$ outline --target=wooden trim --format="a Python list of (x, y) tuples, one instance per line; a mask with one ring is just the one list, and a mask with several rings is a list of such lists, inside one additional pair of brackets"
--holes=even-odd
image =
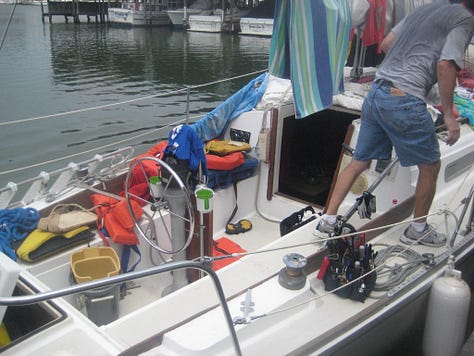
[(268, 158), (268, 170), (267, 193), (267, 200), (272, 200), (273, 194), (273, 186), (275, 171), (275, 166), (276, 146), (277, 136), (278, 118), (279, 114), (278, 109), (272, 109), (271, 113), (270, 126), (270, 140)]
[[(213, 212), (211, 212), (203, 214), (203, 222), (204, 228), (203, 232), (204, 246), (204, 256), (213, 256)], [(192, 240), (186, 251), (186, 256), (188, 260), (191, 260), (200, 257), (200, 213), (196, 209), (195, 214), (194, 235)], [(195, 269), (187, 269), (188, 282), (194, 282), (200, 278), (200, 271)], [(196, 197), (192, 196), (193, 204), (195, 204), (194, 198)], [(186, 229), (189, 227), (186, 225)], [(186, 234), (189, 232), (186, 230)]]

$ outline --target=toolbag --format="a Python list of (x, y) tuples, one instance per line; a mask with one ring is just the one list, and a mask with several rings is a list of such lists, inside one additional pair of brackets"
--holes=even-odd
[(332, 240), (327, 242), (328, 250), (328, 255), (324, 257), (322, 264), (317, 277), (325, 283), (325, 290), (329, 291), (336, 290), (334, 293), (343, 298), (349, 298), (356, 301), (364, 302), (374, 288), (376, 281), (375, 260), (376, 254), (372, 249), (372, 244), (365, 244), (365, 237), (361, 234)]
[(217, 188), (223, 189), (228, 187), (233, 184), (241, 180), (249, 178), (253, 175), (258, 164), (258, 159), (253, 157), (248, 157), (250, 158), (245, 158), (244, 162), (239, 166), (230, 170), (208, 170), (208, 177), (207, 186), (212, 189)]

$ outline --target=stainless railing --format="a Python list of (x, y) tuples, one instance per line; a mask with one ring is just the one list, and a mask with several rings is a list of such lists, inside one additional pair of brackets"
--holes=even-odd
[(232, 338), (234, 350), (236, 355), (242, 355), (236, 332), (234, 326), (226, 300), (222, 286), (218, 277), (211, 267), (203, 263), (195, 261), (179, 261), (157, 266), (144, 270), (131, 272), (89, 282), (78, 284), (54, 291), (41, 292), (33, 295), (6, 297), (0, 297), (0, 306), (14, 306), (31, 304), (50, 300), (56, 298), (65, 296), (93, 289), (110, 285), (114, 285), (129, 281), (133, 279), (142, 278), (161, 273), (190, 268), (201, 270), (207, 273), (211, 278), (217, 291), (220, 303), (223, 309), (225, 318)]

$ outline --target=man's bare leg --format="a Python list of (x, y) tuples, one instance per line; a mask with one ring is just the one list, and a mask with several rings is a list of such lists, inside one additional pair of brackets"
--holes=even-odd
[(418, 165), (419, 170), (419, 174), (416, 188), (415, 193), (415, 204), (414, 217), (416, 222), (421, 223), (426, 222), (426, 216), (429, 212), (436, 190), (436, 184), (438, 175), (440, 168), (440, 160), (432, 164), (422, 164)]
[(345, 198), (348, 193), (354, 182), (360, 174), (370, 166), (370, 161), (359, 161), (352, 159), (351, 161), (341, 173), (337, 179), (336, 184), (325, 212), (328, 215), (336, 215), (340, 205)]

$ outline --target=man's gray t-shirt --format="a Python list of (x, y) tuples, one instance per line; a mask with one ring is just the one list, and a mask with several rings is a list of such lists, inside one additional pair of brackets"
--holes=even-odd
[(384, 60), (377, 71), (375, 80), (382, 78), (392, 82), (394, 86), (424, 100), (432, 87), (437, 81), (437, 63), (441, 60), (453, 60), (459, 68), (463, 68), (465, 51), (474, 33), (474, 16), (463, 6), (459, 4), (451, 4), (445, 5), (431, 4), (417, 8), (392, 29), (395, 34), (395, 38)]

